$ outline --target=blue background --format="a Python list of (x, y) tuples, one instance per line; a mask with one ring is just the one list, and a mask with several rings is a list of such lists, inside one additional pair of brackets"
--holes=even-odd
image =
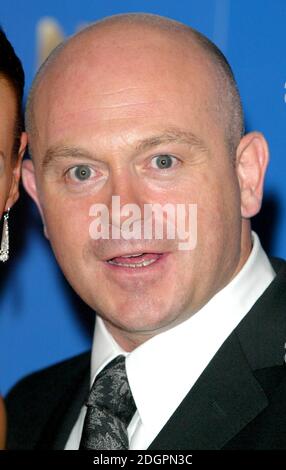
[[(141, 11), (165, 15), (184, 22), (198, 29), (216, 43), (223, 51), (232, 65), (241, 93), (245, 111), (248, 130), (262, 130), (269, 142), (271, 153), (271, 161), (266, 182), (265, 200), (261, 214), (255, 219), (254, 224), (268, 253), (286, 258), (286, 156), (286, 128), (285, 124), (286, 110), (286, 57), (285, 52), (286, 40), (286, 0), (215, 0), (157, 1), (83, 0), (79, 1), (61, 0), (36, 1), (32, 0), (2, 0), (0, 7), (0, 22), (23, 62), (26, 74), (26, 92), (30, 84), (37, 65), (37, 27), (39, 20), (46, 16), (56, 19), (66, 36), (74, 33), (80, 25), (115, 13)], [(90, 345), (94, 315), (73, 293), (57, 267), (48, 242), (43, 238), (41, 221), (34, 207), (22, 190), (21, 200), (12, 212), (12, 259), (0, 268), (0, 391), (4, 394), (22, 375), (87, 349)]]

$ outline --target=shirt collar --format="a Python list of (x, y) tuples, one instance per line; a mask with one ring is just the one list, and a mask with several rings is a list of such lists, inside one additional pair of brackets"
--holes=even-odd
[(91, 361), (91, 382), (90, 384), (91, 386), (95, 378), (106, 365), (116, 357), (122, 353), (125, 357), (127, 354), (117, 343), (113, 338), (106, 328), (104, 323), (102, 319), (97, 315), (94, 333), (92, 350)]

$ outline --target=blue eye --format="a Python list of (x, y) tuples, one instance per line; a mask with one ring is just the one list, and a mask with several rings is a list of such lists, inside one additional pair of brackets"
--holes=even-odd
[(162, 154), (164, 155), (159, 155), (153, 158), (152, 161), (151, 165), (153, 168), (162, 169), (168, 169), (173, 166), (174, 163), (176, 159), (172, 156), (167, 154)]
[(70, 173), (70, 177), (74, 180), (83, 182), (89, 179), (92, 175), (92, 171), (93, 171), (89, 166), (85, 165), (79, 165), (70, 169), (68, 173)]

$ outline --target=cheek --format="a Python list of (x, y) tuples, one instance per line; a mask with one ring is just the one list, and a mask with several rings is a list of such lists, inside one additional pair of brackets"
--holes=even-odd
[(2, 176), (0, 179), (0, 213), (1, 217), (4, 209), (5, 202), (6, 190), (6, 188), (5, 182)]
[(44, 215), (47, 232), (50, 241), (52, 245), (58, 260), (71, 263), (73, 259), (81, 257), (84, 248), (89, 241), (89, 226), (91, 221), (89, 215), (89, 206), (81, 202), (72, 204), (62, 201), (59, 205), (59, 201), (52, 203), (52, 200), (50, 203), (44, 205)]
[(4, 173), (0, 175), (0, 217), (2, 217), (3, 212), (5, 208), (6, 198), (7, 200), (8, 194), (8, 179)]
[(201, 215), (201, 220), (203, 225), (207, 224), (214, 227), (222, 225), (222, 224), (227, 226), (232, 219), (240, 216), (240, 196), (238, 182), (234, 172), (225, 170), (211, 176), (205, 175), (198, 186), (199, 189), (196, 192), (196, 198), (198, 205), (198, 214)]
[[(4, 197), (3, 199), (0, 195), (0, 218), (1, 220), (5, 207), (5, 202)], [(1, 192), (1, 188), (0, 190)]]
[[(211, 273), (213, 270), (212, 266), (218, 266), (223, 262), (225, 266), (232, 263), (240, 247), (241, 222), (239, 193), (235, 179), (234, 178), (224, 181), (218, 180), (207, 183), (208, 191), (202, 191), (201, 195), (198, 195), (197, 222), (197, 249), (195, 255), (203, 259)], [(228, 252), (229, 260), (224, 257)]]

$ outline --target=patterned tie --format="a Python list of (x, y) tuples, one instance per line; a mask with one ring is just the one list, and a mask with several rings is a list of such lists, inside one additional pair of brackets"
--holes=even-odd
[(92, 387), (86, 404), (87, 410), (79, 450), (95, 449), (100, 450), (127, 450), (129, 446), (127, 427), (136, 410), (136, 406), (132, 396), (127, 377), (125, 363), (125, 357), (121, 354), (108, 364), (100, 373), (94, 382)]

